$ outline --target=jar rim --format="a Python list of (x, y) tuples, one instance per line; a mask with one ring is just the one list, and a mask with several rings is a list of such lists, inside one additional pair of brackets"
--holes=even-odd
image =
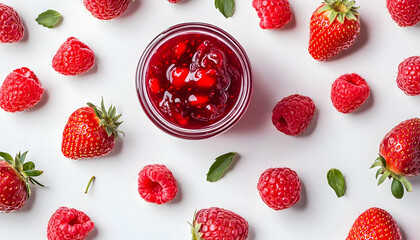
[[(244, 49), (235, 38), (225, 31), (211, 24), (196, 22), (187, 22), (172, 26), (157, 35), (148, 45), (141, 56), (137, 66), (136, 77), (136, 89), (142, 107), (149, 119), (158, 127), (165, 132), (177, 137), (187, 139), (203, 139), (218, 135), (226, 131), (234, 125), (244, 114), (250, 102), (252, 91), (252, 72), (250, 62)], [(242, 69), (241, 80), (241, 87), (238, 98), (233, 107), (224, 117), (209, 125), (195, 129), (181, 127), (165, 119), (155, 107), (150, 98), (147, 88), (146, 72), (154, 52), (164, 43), (172, 38), (182, 34), (183, 35), (188, 32), (195, 33), (202, 33), (214, 37), (231, 49), (238, 59)]]

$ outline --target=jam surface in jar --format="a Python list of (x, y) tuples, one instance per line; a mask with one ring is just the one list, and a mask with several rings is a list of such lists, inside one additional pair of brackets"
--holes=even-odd
[(147, 91), (154, 106), (165, 119), (180, 127), (192, 129), (197, 129), (205, 127), (214, 123), (226, 116), (235, 104), (241, 89), (241, 65), (238, 58), (232, 50), (221, 41), (212, 36), (202, 33), (186, 33), (169, 39), (157, 48), (150, 60), (146, 73)]

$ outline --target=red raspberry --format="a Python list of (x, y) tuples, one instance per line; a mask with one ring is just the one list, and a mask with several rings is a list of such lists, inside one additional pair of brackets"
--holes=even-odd
[(177, 183), (171, 171), (164, 165), (155, 164), (146, 166), (139, 172), (138, 185), (138, 190), (140, 195), (145, 201), (158, 204), (163, 204), (168, 202), (175, 198), (177, 194), (178, 190)]
[(260, 27), (263, 29), (276, 29), (281, 28), (289, 22), (292, 18), (292, 14), (290, 6), (288, 0), (253, 0), (252, 3), (253, 6), (257, 12), (258, 16), (261, 20), (260, 21)]
[(214, 207), (206, 209), (202, 209), (197, 212), (194, 217), (192, 225), (192, 229), (193, 239), (198, 240), (223, 240), (227, 239), (232, 240), (243, 240), (247, 239), (249, 229), (247, 221), (243, 218), (237, 214), (231, 211), (225, 209)]
[(411, 96), (420, 94), (420, 56), (414, 56), (404, 60), (403, 62), (399, 64), (398, 70), (397, 83), (398, 87), (408, 95), (412, 95)]
[(262, 199), (269, 207), (275, 210), (281, 210), (286, 209), (291, 207), (295, 204), (300, 200), (301, 184), (300, 180), (296, 172), (288, 168), (271, 168), (264, 171), (261, 175), (257, 184), (257, 188)]
[(34, 73), (30, 69), (23, 67), (15, 70), (7, 76), (0, 89), (0, 107), (6, 111), (13, 112), (22, 111), (31, 107), (32, 107), (40, 101), (43, 95), (44, 90)]
[(399, 26), (404, 27), (412, 26), (420, 22), (420, 0), (387, 0), (386, 3), (389, 12), (392, 18)]
[(311, 98), (297, 94), (283, 98), (275, 107), (272, 112), (272, 122), (277, 129), (287, 135), (295, 136), (300, 134), (307, 128), (311, 121), (313, 117), (315, 109), (315, 105)]
[(83, 2), (87, 10), (95, 17), (101, 20), (108, 20), (116, 18), (122, 14), (127, 8), (129, 4), (130, 0), (83, 0)]
[(332, 85), (331, 92), (331, 99), (334, 106), (339, 112), (344, 113), (350, 113), (354, 111), (362, 105), (366, 100), (369, 96), (370, 91), (368, 86), (365, 80), (355, 73), (343, 75), (336, 79)]
[(61, 45), (56, 54), (53, 58), (52, 63), (53, 68), (58, 72), (64, 75), (77, 75), (86, 72), (94, 66), (95, 60), (94, 52), (86, 45), (74, 37), (70, 37)]
[(10, 43), (19, 41), (23, 38), (24, 32), (24, 28), (20, 18), (18, 14), (13, 8), (1, 3), (0, 4), (0, 42), (5, 43)]
[(94, 224), (86, 214), (78, 210), (71, 208), (61, 207), (52, 215), (48, 223), (47, 234), (48, 240), (84, 240), (88, 236), (89, 232), (94, 229)]

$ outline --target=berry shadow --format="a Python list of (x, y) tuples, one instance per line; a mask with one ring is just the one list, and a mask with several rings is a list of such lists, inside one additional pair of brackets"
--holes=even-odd
[(120, 138), (116, 140), (114, 147), (114, 149), (106, 156), (104, 157), (109, 158), (113, 158), (120, 154), (121, 153), (123, 149), (124, 141), (123, 136), (120, 136)]
[(246, 239), (251, 240), (255, 240), (257, 239), (256, 236), (255, 232), (252, 227), (253, 226), (249, 226), (248, 238)]
[(179, 181), (177, 184), (178, 191), (177, 194), (173, 200), (169, 202), (168, 201), (168, 205), (173, 205), (177, 204), (181, 202), (183, 197), (182, 185), (179, 184)]
[(296, 205), (292, 207), (292, 209), (303, 210), (305, 210), (308, 204), (307, 203), (307, 194), (305, 186), (303, 182), (301, 182), (301, 197), (298, 203), (296, 203)]
[(18, 211), (21, 212), (27, 212), (31, 211), (32, 208), (35, 203), (37, 192), (36, 186), (35, 186), (31, 184), (31, 194), (23, 208)]
[(45, 106), (48, 101), (49, 97), (49, 96), (48, 92), (44, 89), (44, 91), (43, 95), (41, 99), (34, 107), (27, 110), (25, 111), (28, 112), (32, 112), (37, 110)]
[(318, 122), (319, 114), (319, 110), (320, 109), (316, 108), (312, 119), (307, 129), (301, 134), (295, 137), (302, 137), (302, 138), (310, 136), (315, 130), (316, 126)]
[(23, 38), (18, 42), (27, 42), (29, 38), (28, 28), (27, 27), (24, 20), (21, 18), (22, 24), (24, 28), (24, 33)]
[(399, 227), (402, 238), (403, 239), (407, 239), (407, 237), (405, 233), (403, 228), (399, 225), (397, 226)]
[(91, 240), (95, 239), (98, 235), (98, 232), (96, 224), (95, 227), (89, 234), (85, 240)]
[(282, 31), (282, 30), (286, 31), (295, 29), (297, 25), (296, 18), (293, 12), (293, 8), (291, 8), (292, 16), (292, 17), (289, 23), (288, 23), (282, 28), (278, 30)]
[(141, 5), (140, 0), (136, 0), (134, 1), (130, 1), (130, 3), (128, 7), (124, 13), (116, 19), (121, 19), (130, 17), (132, 15), (139, 9), (140, 5)]
[(374, 103), (374, 100), (372, 91), (370, 91), (368, 99), (365, 102), (365, 103), (360, 106), (357, 110), (350, 114), (354, 114), (356, 115), (361, 114), (372, 108)]
[(369, 39), (369, 35), (368, 32), (369, 29), (366, 24), (364, 20), (361, 17), (360, 24), (360, 33), (354, 44), (351, 47), (346, 50), (333, 57), (329, 60), (326, 60), (327, 62), (330, 61), (338, 60), (346, 57), (356, 52), (364, 46), (366, 45)]

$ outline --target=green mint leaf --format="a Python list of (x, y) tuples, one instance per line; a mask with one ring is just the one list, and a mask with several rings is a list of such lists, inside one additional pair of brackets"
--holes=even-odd
[(220, 179), (223, 175), (231, 163), (233, 159), (233, 158), (238, 154), (234, 152), (230, 152), (216, 158), (215, 162), (212, 164), (207, 174), (207, 181), (212, 182), (214, 182)]
[(215, 0), (215, 5), (216, 9), (220, 9), (219, 10), (225, 17), (226, 18), (232, 17), (234, 13), (235, 8), (235, 4), (234, 0)]
[(39, 24), (46, 27), (51, 28), (55, 27), (62, 17), (60, 13), (54, 10), (48, 10), (42, 13), (35, 19), (38, 23)]
[(346, 185), (345, 180), (342, 173), (337, 169), (332, 168), (332, 169), (329, 170), (327, 174), (328, 183), (334, 190), (338, 198), (344, 196), (346, 188)]
[(399, 180), (395, 179), (393, 179), (391, 187), (392, 194), (393, 194), (395, 198), (400, 199), (403, 197), (404, 193), (404, 189), (402, 184)]

